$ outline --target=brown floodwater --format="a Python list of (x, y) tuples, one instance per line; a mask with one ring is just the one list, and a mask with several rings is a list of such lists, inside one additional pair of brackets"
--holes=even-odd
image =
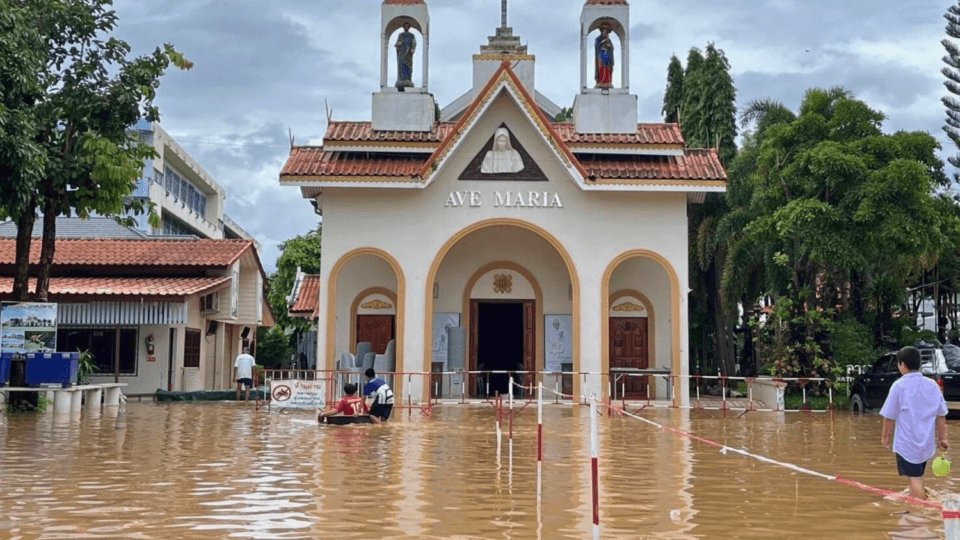
[[(536, 495), (536, 410), (531, 406), (519, 413), (514, 424), (514, 453), (511, 469), (505, 434), (498, 464), (494, 411), (490, 406), (446, 405), (435, 408), (432, 418), (401, 413), (386, 426), (318, 426), (309, 412), (256, 412), (252, 404), (218, 403), (186, 404), (130, 403), (126, 413), (126, 429), (116, 429), (115, 417), (62, 419), (51, 416), (0, 416), (0, 538), (37, 538), (587, 538), (591, 536), (589, 408), (553, 405), (544, 408), (543, 499), (538, 505)], [(628, 417), (601, 417), (599, 422), (601, 527), (604, 538), (765, 538), (782, 537), (942, 538), (943, 528), (937, 512), (908, 506), (832, 482), (768, 465), (671, 434)], [(896, 474), (893, 456), (879, 446), (880, 418), (752, 412), (743, 418), (724, 418), (713, 413), (659, 409), (642, 411), (644, 418), (823, 473), (843, 475), (875, 486), (899, 490), (906, 485)], [(928, 487), (944, 493), (958, 490), (956, 479), (934, 479), (928, 472)]]

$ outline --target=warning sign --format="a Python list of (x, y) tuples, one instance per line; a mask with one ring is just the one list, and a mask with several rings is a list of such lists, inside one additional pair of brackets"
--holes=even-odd
[(302, 409), (314, 409), (323, 408), (325, 404), (324, 393), (325, 380), (272, 380), (271, 385), (271, 407)]

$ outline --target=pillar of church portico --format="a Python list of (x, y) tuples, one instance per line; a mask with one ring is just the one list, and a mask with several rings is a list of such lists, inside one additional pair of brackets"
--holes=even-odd
[(580, 272), (579, 295), (579, 371), (588, 375), (577, 375), (575, 385), (577, 397), (584, 396), (588, 398), (592, 396), (602, 399), (607, 393), (606, 385), (607, 377), (603, 376), (602, 353), (602, 344), (606, 337), (601, 335), (601, 319), (607, 315), (601, 308), (606, 305), (601, 296), (602, 268), (594, 268), (596, 261), (582, 260), (576, 264)]
[(427, 266), (421, 262), (409, 260), (404, 261), (404, 300), (403, 320), (398, 322), (397, 335), (403, 352), (402, 359), (397, 365), (397, 371), (417, 374), (398, 378), (395, 382), (395, 398), (399, 404), (401, 398), (407, 405), (407, 396), (411, 397), (414, 403), (429, 401), (429, 385), (427, 381), (430, 377), (425, 373), (424, 349), (428, 339), (426, 333), (431, 331), (431, 326), (425, 323), (425, 312), (428, 295), (428, 288), (426, 284)]

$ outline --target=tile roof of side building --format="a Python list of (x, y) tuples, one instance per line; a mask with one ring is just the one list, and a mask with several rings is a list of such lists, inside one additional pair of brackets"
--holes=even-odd
[(310, 274), (306, 274), (297, 290), (297, 296), (294, 300), (293, 305), (289, 308), (289, 312), (293, 315), (303, 316), (311, 316), (318, 308), (319, 303), (320, 275)]
[[(57, 241), (54, 264), (59, 265), (86, 266), (200, 267), (225, 267), (231, 265), (253, 246), (253, 241), (240, 240), (178, 239), (174, 240), (141, 238), (137, 239), (62, 239)], [(15, 263), (15, 239), (0, 238), (0, 265), (11, 265)], [(40, 240), (34, 239), (31, 244), (31, 264), (39, 263)]]
[[(116, 219), (108, 217), (93, 217), (89, 218), (69, 217), (58, 217), (56, 221), (57, 238), (84, 238), (141, 239), (147, 236), (143, 233), (119, 223)], [(15, 238), (17, 233), (16, 222), (9, 221), (0, 223), (0, 238)], [(42, 219), (37, 219), (34, 224), (31, 237), (42, 237), (43, 224)]]

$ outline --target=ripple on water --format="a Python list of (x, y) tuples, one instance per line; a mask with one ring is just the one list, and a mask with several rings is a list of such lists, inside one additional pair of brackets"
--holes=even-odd
[[(399, 415), (386, 426), (320, 426), (311, 412), (278, 414), (230, 404), (142, 404), (128, 404), (127, 430), (114, 430), (112, 422), (90, 419), (57, 424), (48, 417), (21, 417), (0, 422), (0, 536), (31, 538), (315, 538), (424, 537), (582, 538), (590, 535), (588, 416), (583, 408), (545, 407), (544, 417), (543, 499), (536, 500), (536, 413), (528, 408), (515, 416), (513, 468), (509, 461), (505, 428), (501, 460), (497, 464), (494, 413), (490, 407), (446, 406), (434, 410), (433, 418)], [(916, 538), (943, 535), (936, 512), (909, 508), (823, 480), (772, 467), (658, 430), (629, 418), (600, 418), (601, 520), (605, 537), (701, 538), (706, 537), (770, 538), (783, 536)], [(880, 419), (753, 413), (741, 419), (709, 416), (700, 411), (646, 410), (643, 416), (724, 443), (831, 474), (839, 474), (881, 487), (902, 489), (891, 455), (878, 446)], [(928, 485), (939, 491), (956, 491), (954, 479), (930, 479)]]

